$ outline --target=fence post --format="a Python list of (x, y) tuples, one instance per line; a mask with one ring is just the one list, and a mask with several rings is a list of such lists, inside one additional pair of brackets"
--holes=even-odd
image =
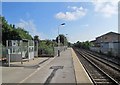
[[(22, 53), (22, 47), (20, 47), (21, 54), (21, 58), (23, 54)], [(21, 64), (23, 64), (23, 60), (21, 60)]]
[(10, 68), (10, 49), (8, 49), (8, 65)]

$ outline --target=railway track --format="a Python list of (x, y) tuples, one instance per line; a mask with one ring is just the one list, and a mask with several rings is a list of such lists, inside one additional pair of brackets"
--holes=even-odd
[(86, 53), (75, 48), (74, 49), (75, 51), (78, 56), (78, 57), (86, 70), (94, 84), (97, 85), (120, 85), (120, 75), (119, 77), (120, 73), (117, 69), (116, 69), (110, 66), (105, 63), (102, 62), (98, 59), (94, 59), (96, 58), (92, 57)]
[(94, 55), (83, 50), (82, 51), (84, 54), (94, 58), (95, 59), (102, 62), (103, 63), (111, 67), (120, 72), (120, 66), (119, 65), (114, 63), (115, 62), (108, 61), (108, 60)]
[(120, 60), (115, 58), (115, 57), (106, 56), (102, 54), (98, 54), (98, 53), (87, 50), (83, 50), (86, 51), (88, 53), (101, 58), (105, 60), (115, 64), (119, 66), (120, 69), (120, 61), (119, 63)]

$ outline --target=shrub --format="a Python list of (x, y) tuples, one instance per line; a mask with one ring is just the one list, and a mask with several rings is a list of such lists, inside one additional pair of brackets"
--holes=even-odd
[(111, 57), (112, 56), (112, 52), (110, 51), (108, 51), (107, 55)]

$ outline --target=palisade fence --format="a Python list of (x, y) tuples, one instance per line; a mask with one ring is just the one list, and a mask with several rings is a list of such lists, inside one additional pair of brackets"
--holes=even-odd
[(120, 58), (120, 43), (113, 43), (112, 47), (110, 49), (110, 45), (108, 43), (106, 44), (102, 45), (104, 46), (98, 47), (90, 47), (90, 50), (100, 53), (107, 54), (109, 57), (109, 55), (113, 56), (118, 57)]
[(38, 49), (38, 56), (43, 57), (52, 57), (57, 56), (58, 52), (58, 48), (59, 49), (61, 53), (63, 51), (68, 47), (66, 46), (54, 47), (55, 46), (43, 49), (39, 48)]
[(6, 47), (1, 47), (0, 49), (2, 53), (0, 54), (2, 54), (1, 58), (6, 58), (7, 51)]
[[(26, 46), (27, 47), (23, 46), (24, 47), (20, 46), (22, 47), (18, 46), (16, 47), (4, 47), (0, 48), (1, 51), (0, 51), (2, 55), (3, 56), (0, 56), (2, 58), (8, 58), (8, 48), (10, 51), (11, 61), (15, 61), (20, 62), (23, 60), (21, 59), (28, 59), (28, 47)], [(38, 48), (38, 56), (41, 57), (51, 57), (58, 56), (58, 50), (59, 48), (60, 52), (65, 51), (65, 50), (67, 47), (67, 46), (53, 47), (55, 46), (48, 48), (44, 49)], [(29, 52), (33, 52), (33, 49), (29, 49)]]
[[(13, 46), (9, 47), (2, 47), (2, 56), (3, 60), (5, 57), (8, 61), (8, 57), (10, 54), (10, 61), (17, 61), (21, 62), (23, 58), (24, 59), (29, 59), (28, 54), (28, 47), (21, 47), (23, 46), (19, 47), (21, 46), (15, 47), (11, 47)], [(10, 52), (8, 55), (8, 48)], [(30, 48), (29, 50), (29, 54), (31, 52)]]
[(38, 48), (38, 57), (45, 57), (54, 56), (54, 47), (46, 47), (42, 48)]
[(67, 48), (67, 46), (61, 46), (59, 47), (54, 47), (54, 56), (57, 56), (58, 54), (58, 50), (60, 50), (60, 52), (65, 51)]
[(0, 45), (0, 59), (2, 59), (2, 45)]

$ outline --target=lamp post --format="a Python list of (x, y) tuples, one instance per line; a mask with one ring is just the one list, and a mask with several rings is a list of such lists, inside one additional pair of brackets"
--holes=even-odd
[(58, 56), (60, 56), (60, 39), (59, 32), (60, 26), (64, 26), (66, 24), (64, 23), (63, 23), (59, 25), (58, 28)]
[(66, 43), (66, 50), (68, 46), (68, 34), (66, 34), (66, 40), (67, 38)]

